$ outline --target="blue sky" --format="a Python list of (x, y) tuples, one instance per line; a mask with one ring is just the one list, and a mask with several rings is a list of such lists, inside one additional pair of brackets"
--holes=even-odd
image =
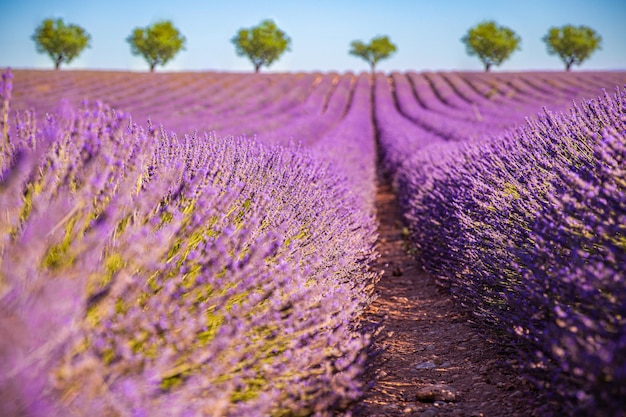
[(291, 51), (286, 53), (266, 71), (277, 72), (318, 71), (360, 71), (369, 69), (366, 62), (348, 54), (350, 41), (357, 39), (367, 41), (377, 35), (387, 35), (398, 47), (398, 52), (376, 68), (382, 71), (405, 70), (481, 70), (482, 66), (477, 58), (468, 56), (460, 39), (470, 27), (485, 20), (493, 20), (514, 30), (522, 39), (521, 49), (494, 71), (535, 70), (558, 70), (564, 67), (556, 56), (549, 56), (541, 39), (549, 27), (567, 24), (586, 25), (595, 29), (603, 38), (602, 48), (577, 70), (626, 70), (626, 0), (290, 0), (203, 0), (125, 0), (92, 1), (86, 0), (0, 0), (0, 67), (27, 68), (52, 68), (52, 62), (47, 55), (37, 53), (31, 37), (37, 25), (47, 17), (58, 17), (81, 26), (92, 35), (91, 47), (65, 68), (82, 69), (147, 70), (148, 66), (140, 57), (132, 56), (126, 38), (135, 27), (144, 27), (161, 19), (170, 19), (187, 39), (186, 48), (164, 67), (159, 67), (156, 71), (201, 70), (230, 71), (250, 71), (253, 67), (247, 59), (237, 56), (230, 40), (240, 28), (253, 26), (267, 18), (273, 19), (292, 39)]

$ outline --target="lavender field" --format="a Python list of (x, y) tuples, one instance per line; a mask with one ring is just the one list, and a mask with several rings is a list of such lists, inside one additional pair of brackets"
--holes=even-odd
[(361, 325), (363, 313), (372, 299), (379, 274), (375, 272), (377, 215), (374, 206), (379, 168), (392, 179), (417, 261), (475, 315), (478, 325), (518, 351), (524, 374), (562, 403), (564, 415), (618, 415), (626, 406), (626, 72), (463, 72), (238, 74), (234, 73), (153, 73), (17, 70), (4, 72), (0, 92), (2, 103), (0, 165), (0, 384), (2, 415), (70, 415), (137, 416), (160, 415), (259, 416), (347, 415), (367, 388), (361, 378), (373, 329)]

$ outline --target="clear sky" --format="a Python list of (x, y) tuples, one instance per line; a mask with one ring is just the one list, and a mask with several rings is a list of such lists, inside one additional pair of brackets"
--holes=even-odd
[(358, 39), (367, 42), (376, 35), (387, 35), (398, 47), (398, 52), (378, 65), (377, 69), (384, 71), (401, 70), (482, 70), (482, 65), (477, 58), (468, 56), (460, 39), (470, 27), (485, 20), (493, 20), (514, 30), (522, 39), (521, 49), (494, 71), (563, 69), (563, 65), (557, 56), (549, 56), (541, 39), (549, 27), (570, 24), (591, 26), (603, 37), (602, 48), (579, 68), (586, 70), (626, 70), (626, 0), (292, 0), (103, 0), (0, 0), (0, 67), (27, 68), (53, 68), (52, 60), (46, 55), (37, 53), (31, 37), (38, 24), (47, 17), (60, 18), (83, 27), (92, 37), (91, 46), (69, 65), (61, 68), (86, 69), (145, 70), (149, 67), (142, 58), (131, 55), (129, 45), (125, 40), (135, 27), (144, 27), (161, 19), (170, 19), (187, 39), (186, 48), (164, 67), (158, 67), (156, 71), (201, 70), (232, 71), (250, 71), (253, 67), (246, 58), (238, 57), (230, 40), (240, 28), (254, 26), (267, 18), (273, 19), (292, 39), (291, 51), (287, 52), (266, 71), (276, 72), (315, 71), (360, 71), (369, 69), (366, 62), (348, 54), (350, 41)]

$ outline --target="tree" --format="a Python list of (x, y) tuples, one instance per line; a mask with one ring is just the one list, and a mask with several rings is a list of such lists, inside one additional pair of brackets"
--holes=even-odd
[(601, 36), (596, 33), (593, 29), (583, 25), (577, 27), (572, 25), (566, 25), (561, 27), (552, 27), (542, 39), (547, 45), (547, 50), (550, 55), (558, 55), (560, 59), (564, 62), (566, 71), (570, 71), (572, 64), (580, 65), (584, 61), (589, 58), (591, 54), (601, 47)]
[(289, 50), (291, 39), (281, 30), (277, 26), (272, 20), (264, 20), (258, 26), (249, 28), (243, 28), (238, 31), (236, 35), (230, 41), (235, 45), (237, 56), (247, 56), (253, 64), (257, 74), (262, 66), (268, 67), (280, 57), (284, 52)]
[(372, 39), (369, 44), (366, 44), (361, 41), (357, 40), (351, 42), (351, 48), (349, 52), (350, 54), (364, 59), (370, 64), (371, 72), (374, 73), (376, 64), (382, 59), (385, 59), (397, 51), (396, 45), (391, 42), (387, 36), (379, 36)]
[(485, 71), (488, 72), (493, 64), (497, 66), (510, 57), (513, 52), (520, 49), (520, 44), (521, 40), (514, 31), (509, 28), (503, 26), (499, 26), (493, 21), (487, 21), (479, 24), (474, 27), (469, 29), (467, 33), (461, 40), (466, 46), (467, 53), (471, 56), (476, 55), (481, 60), (485, 67)]
[(171, 21), (164, 20), (155, 23), (144, 28), (135, 28), (131, 34), (125, 40), (131, 45), (131, 54), (142, 56), (148, 63), (150, 67), (150, 71), (154, 72), (156, 66), (159, 65), (163, 66), (175, 56), (180, 50), (184, 50), (186, 39), (173, 25)]
[(55, 64), (55, 68), (57, 71), (62, 63), (69, 63), (73, 60), (87, 47), (89, 47), (90, 35), (82, 28), (74, 24), (66, 25), (62, 19), (55, 19), (47, 18), (36, 29), (31, 38), (35, 43), (38, 52), (48, 54)]

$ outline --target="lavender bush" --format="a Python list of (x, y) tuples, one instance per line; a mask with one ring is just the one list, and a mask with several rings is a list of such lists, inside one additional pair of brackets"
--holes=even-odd
[[(321, 159), (329, 161), (340, 173), (346, 177), (352, 191), (360, 200), (365, 211), (374, 214), (377, 177), (376, 165), (377, 161), (377, 153), (374, 126), (372, 119), (371, 82), (369, 74), (362, 73), (354, 80), (351, 100), (343, 118), (334, 128), (327, 132), (316, 142), (312, 146), (313, 152)], [(327, 112), (333, 113), (338, 110), (330, 106), (338, 101), (334, 100), (329, 105)]]
[[(624, 361), (626, 310), (624, 287), (626, 198), (624, 152), (626, 140), (625, 93), (621, 90), (612, 96), (608, 95), (574, 106), (568, 115), (546, 113), (522, 127), (496, 138), (450, 147), (426, 147), (402, 162), (395, 174), (405, 208), (405, 213), (421, 264), (450, 288), (455, 297), (510, 343), (517, 345), (529, 374), (541, 385), (566, 402), (564, 408), (569, 414), (618, 414), (623, 408), (626, 367)], [(388, 137), (389, 148), (398, 150), (386, 154), (397, 155), (404, 142)]]
[[(326, 415), (361, 395), (360, 374), (369, 337), (356, 329), (361, 309), (369, 302), (374, 275), (368, 268), (374, 256), (375, 224), (346, 187), (346, 182), (301, 149), (265, 146), (243, 138), (203, 136), (177, 138), (153, 127), (145, 130), (130, 122), (129, 117), (100, 104), (75, 110), (68, 108), (36, 129), (33, 114), (21, 115), (3, 138), (0, 190), (1, 217), (0, 284), (2, 338), (0, 342), (2, 414), (54, 415), (81, 414), (114, 415), (207, 415), (217, 416)], [(5, 75), (1, 89), (7, 110), (11, 86)]]
[(571, 398), (574, 405), (572, 413), (603, 413), (619, 415), (626, 407), (626, 288), (624, 284), (626, 260), (626, 127), (623, 117), (623, 104), (613, 104), (622, 114), (622, 121), (616, 126), (608, 126), (599, 132), (592, 133), (592, 158), (583, 158), (577, 165), (559, 166), (552, 187), (555, 191), (547, 195), (547, 200), (535, 217), (530, 232), (536, 248), (520, 250), (517, 267), (524, 286), (504, 293), (515, 311), (521, 304), (511, 302), (524, 296), (528, 305), (534, 305), (533, 317), (528, 317), (527, 311), (515, 330), (531, 340), (535, 350), (527, 360), (535, 371), (538, 384), (558, 387), (559, 393)]

